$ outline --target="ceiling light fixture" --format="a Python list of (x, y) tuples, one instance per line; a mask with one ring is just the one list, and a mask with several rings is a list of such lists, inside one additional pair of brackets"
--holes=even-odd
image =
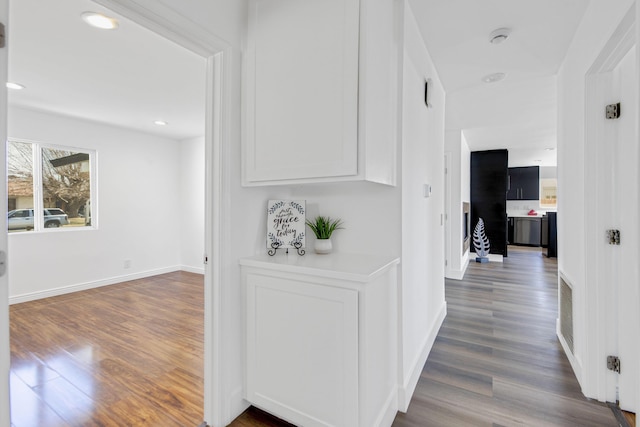
[(14, 82), (7, 82), (6, 85), (7, 88), (15, 90), (21, 90), (25, 88), (25, 86)]
[(166, 121), (160, 120), (156, 120), (153, 122), (155, 125), (162, 126), (166, 126), (168, 123)]
[(119, 25), (117, 20), (102, 14), (94, 12), (85, 12), (81, 14), (82, 19), (88, 24), (96, 28), (109, 30), (118, 28)]
[(547, 151), (553, 151), (556, 149), (552, 147), (544, 149)]
[(482, 78), (482, 81), (486, 83), (494, 83), (502, 80), (506, 77), (506, 73), (497, 72), (499, 73), (496, 73), (490, 74)]
[(490, 43), (495, 44), (499, 44), (505, 41), (509, 36), (511, 32), (512, 31), (508, 28), (499, 28), (490, 33), (489, 40)]

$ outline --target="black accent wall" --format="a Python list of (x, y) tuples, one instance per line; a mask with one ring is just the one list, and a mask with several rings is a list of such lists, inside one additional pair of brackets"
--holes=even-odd
[[(507, 256), (507, 225), (506, 196), (508, 185), (508, 150), (500, 150), (478, 151), (471, 153), (471, 233), (475, 228), (479, 218), (482, 218), (485, 224), (485, 232), (490, 242), (490, 253)], [(471, 250), (475, 252), (472, 240)]]

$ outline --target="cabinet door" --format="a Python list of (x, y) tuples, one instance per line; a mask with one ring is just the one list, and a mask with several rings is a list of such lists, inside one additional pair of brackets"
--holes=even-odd
[(531, 167), (519, 167), (509, 168), (509, 190), (507, 193), (507, 200), (539, 200), (539, 166), (533, 166)]
[(287, 0), (255, 0), (250, 3), (246, 77), (245, 82), (247, 106), (245, 128), (244, 174), (246, 183), (299, 180), (358, 175), (358, 80), (359, 0), (333, 0), (311, 1)]
[(346, 426), (358, 426), (358, 291), (332, 287), (300, 281), (253, 274), (247, 274), (247, 400), (252, 403), (280, 417), (299, 425)]
[(533, 167), (529, 167), (523, 168), (523, 173), (521, 178), (522, 198), (524, 200), (539, 200), (539, 189), (540, 185), (539, 176), (539, 167), (535, 166)]
[(520, 188), (519, 186), (521, 178), (520, 168), (508, 168), (508, 185), (507, 200), (520, 200)]

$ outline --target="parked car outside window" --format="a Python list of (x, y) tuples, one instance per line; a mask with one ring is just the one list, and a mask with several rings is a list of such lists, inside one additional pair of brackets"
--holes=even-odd
[[(33, 209), (18, 209), (8, 212), (8, 230), (18, 230), (23, 229), (30, 230), (34, 228), (34, 222)], [(69, 223), (67, 214), (59, 208), (48, 208), (43, 210), (44, 216), (44, 228), (57, 228), (63, 225), (68, 225)]]

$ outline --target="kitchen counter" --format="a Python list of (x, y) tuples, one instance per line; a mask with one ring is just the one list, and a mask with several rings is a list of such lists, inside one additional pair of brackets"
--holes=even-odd
[(536, 218), (536, 217), (540, 218), (544, 216), (548, 212), (556, 212), (554, 211), (548, 211), (544, 212), (539, 212), (535, 215), (519, 214), (515, 214), (507, 213), (507, 217), (512, 218), (528, 218), (526, 217), (532, 218)]

